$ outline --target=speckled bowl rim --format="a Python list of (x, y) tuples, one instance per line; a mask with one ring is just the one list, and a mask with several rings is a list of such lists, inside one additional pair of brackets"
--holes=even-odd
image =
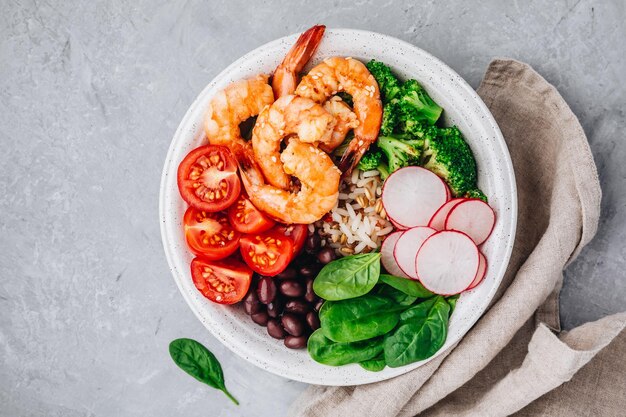
[[(281, 342), (270, 338), (262, 328), (252, 323), (240, 309), (213, 304), (203, 298), (195, 288), (190, 276), (189, 265), (192, 256), (185, 247), (182, 226), (183, 203), (176, 186), (177, 166), (187, 152), (200, 144), (202, 140), (201, 116), (211, 95), (233, 80), (231, 75), (253, 62), (261, 62), (271, 56), (273, 60), (272, 67), (258, 71), (269, 72), (281, 59), (300, 34), (293, 34), (268, 43), (248, 53), (229, 66), (210, 82), (191, 105), (176, 131), (168, 151), (161, 178), (159, 208), (160, 227), (165, 254), (175, 281), (184, 298), (196, 316), (215, 337), (236, 354), (267, 371), (293, 380), (320, 385), (358, 385), (382, 381), (405, 373), (429, 362), (458, 343), (485, 311), (496, 292), (507, 268), (514, 242), (517, 218), (517, 195), (514, 173), (508, 149), (497, 124), (485, 104), (467, 82), (441, 61), (418, 47), (393, 37), (369, 31), (349, 29), (327, 29), (324, 39), (311, 65), (319, 62), (321, 58), (341, 54), (361, 58), (358, 53), (351, 53), (350, 49), (368, 48), (365, 58), (376, 58), (387, 53), (393, 53), (393, 61), (403, 60), (406, 54), (413, 58), (406, 72), (420, 81), (451, 117), (447, 122), (457, 124), (465, 134), (477, 158), (479, 169), (479, 184), (487, 193), (498, 215), (497, 223), (490, 239), (483, 248), (490, 261), (488, 273), (482, 284), (475, 289), (462, 295), (451, 319), (448, 337), (443, 347), (431, 358), (399, 368), (389, 368), (377, 373), (365, 371), (356, 364), (340, 367), (329, 367), (312, 361), (305, 350), (295, 351), (287, 349)], [(474, 129), (482, 129), (486, 136), (475, 137), (465, 132)], [(334, 51), (333, 42), (340, 44), (347, 41), (352, 42), (349, 47)], [(423, 67), (430, 71), (419, 78), (415, 75)], [(486, 153), (492, 154), (487, 163), (480, 161)], [(371, 52), (378, 46), (383, 52)], [(404, 72), (393, 65), (395, 71)], [(495, 165), (486, 170), (485, 165)], [(452, 89), (445, 92), (443, 87)]]

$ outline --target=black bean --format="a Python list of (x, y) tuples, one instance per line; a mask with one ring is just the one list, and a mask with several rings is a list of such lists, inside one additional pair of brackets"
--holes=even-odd
[(262, 277), (258, 283), (257, 292), (258, 298), (260, 302), (264, 304), (268, 304), (272, 302), (276, 296), (277, 289), (272, 277)]
[(286, 296), (294, 298), (304, 295), (305, 291), (305, 287), (301, 282), (293, 280), (286, 280), (279, 283), (279, 291)]
[(304, 333), (304, 326), (302, 322), (298, 316), (292, 313), (285, 313), (281, 319), (281, 323), (286, 332), (293, 336), (302, 336)]
[(289, 313), (293, 313), (303, 315), (312, 310), (312, 308), (310, 304), (303, 300), (289, 300), (285, 305), (285, 311)]
[(320, 267), (316, 264), (309, 264), (302, 266), (299, 271), (301, 276), (306, 277), (312, 277), (316, 276), (320, 269)]
[(256, 291), (253, 290), (248, 293), (244, 299), (244, 311), (249, 315), (258, 313), (263, 310), (263, 305), (259, 301)]
[(310, 303), (314, 303), (317, 299), (317, 295), (314, 293), (313, 286), (314, 279), (310, 277), (311, 278), (307, 278), (306, 283), (306, 289), (304, 297), (305, 300)]
[(284, 300), (281, 296), (276, 296), (272, 302), (267, 305), (267, 311), (269, 316), (273, 318), (277, 318), (280, 314), (282, 314), (284, 307)]
[(305, 336), (298, 336), (300, 337), (292, 336), (290, 335), (285, 338), (284, 342), (285, 346), (291, 349), (298, 349), (305, 348), (307, 344), (307, 337)]
[(319, 299), (315, 304), (314, 306), (314, 310), (317, 312), (319, 312), (324, 302), (324, 300), (323, 299)]
[(317, 258), (319, 262), (325, 265), (331, 262), (336, 259), (336, 255), (335, 250), (329, 247), (325, 247), (327, 248), (323, 248), (317, 255)]
[(269, 318), (268, 313), (265, 311), (261, 311), (261, 312), (254, 314), (251, 315), (252, 320), (257, 324), (262, 326), (266, 326), (268, 322)]
[(295, 268), (290, 266), (291, 267), (288, 267), (280, 273), (276, 275), (276, 279), (277, 278), (281, 280), (294, 279), (297, 277), (297, 272)]
[(317, 251), (319, 248), (321, 244), (321, 240), (320, 236), (316, 233), (314, 233), (307, 238), (305, 245), (306, 250), (311, 253)]
[(281, 339), (285, 338), (286, 334), (286, 333), (282, 326), (277, 319), (270, 319), (267, 324), (267, 331), (270, 336), (277, 339)]
[(320, 322), (317, 313), (311, 311), (311, 312), (307, 313), (306, 317), (306, 321), (310, 329), (313, 331), (317, 330), (320, 326)]
[(292, 266), (296, 267), (298, 269), (303, 266), (311, 264), (313, 264), (316, 262), (316, 258), (314, 255), (306, 253), (307, 252), (302, 252), (301, 254), (296, 257), (292, 263)]

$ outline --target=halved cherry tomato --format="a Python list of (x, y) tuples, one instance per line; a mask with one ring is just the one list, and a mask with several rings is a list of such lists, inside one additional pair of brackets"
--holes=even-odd
[(237, 198), (241, 190), (241, 185), (237, 173), (237, 163), (229, 149), (223, 146), (205, 145), (191, 151), (179, 165), (177, 178), (179, 190), (183, 199), (190, 205), (200, 210), (215, 212), (228, 208)]
[(228, 210), (228, 217), (233, 228), (242, 233), (258, 233), (266, 231), (270, 229), (274, 226), (275, 222), (268, 217), (256, 208), (248, 198), (242, 193), (235, 202)]
[(244, 297), (248, 290), (252, 279), (253, 271), (243, 263), (235, 259), (231, 258), (221, 261), (212, 261), (198, 257), (191, 262), (191, 272), (193, 281), (198, 290), (207, 298), (212, 301), (221, 304), (233, 304), (239, 301)]
[(240, 251), (244, 260), (249, 267), (256, 272), (262, 275), (273, 276), (283, 271), (288, 265), (293, 257), (293, 244), (291, 240), (273, 229), (267, 232), (245, 235), (240, 240)]
[(294, 257), (300, 253), (303, 247), (305, 242), (308, 235), (308, 227), (302, 224), (298, 224), (284, 225), (282, 224), (275, 227), (275, 229), (291, 240), (293, 244), (293, 255)]
[(222, 212), (212, 213), (189, 207), (185, 213), (183, 221), (186, 240), (189, 247), (196, 255), (200, 255), (209, 260), (216, 260), (225, 258), (235, 252), (239, 246), (240, 233), (234, 229), (229, 222), (226, 213)]

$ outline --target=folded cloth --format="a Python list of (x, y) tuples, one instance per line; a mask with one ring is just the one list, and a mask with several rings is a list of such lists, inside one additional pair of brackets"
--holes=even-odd
[(595, 234), (599, 218), (601, 193), (596, 168), (584, 133), (577, 119), (557, 91), (528, 65), (509, 59), (498, 59), (491, 63), (478, 91), (501, 128), (512, 157), (518, 189), (519, 211), (517, 234), (509, 267), (491, 307), (457, 345), (422, 367), (390, 380), (356, 387), (330, 387), (312, 386), (292, 405), (290, 416), (313, 417), (348, 416), (405, 417), (417, 415), (432, 416), (481, 416), (530, 415), (553, 416), (575, 415), (622, 416), (626, 407), (626, 331), (626, 313), (613, 315), (567, 332), (559, 332), (558, 296), (565, 266), (574, 259)]

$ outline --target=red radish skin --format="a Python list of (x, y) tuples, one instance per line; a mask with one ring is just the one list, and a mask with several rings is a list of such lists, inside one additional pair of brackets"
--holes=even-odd
[(466, 291), (471, 290), (480, 284), (484, 278), (486, 274), (488, 264), (486, 258), (482, 252), (479, 252), (479, 265), (477, 273), (475, 278)]
[(402, 231), (398, 231), (390, 234), (385, 238), (381, 246), (381, 262), (384, 268), (392, 275), (401, 277), (406, 278), (411, 278), (406, 275), (397, 263), (394, 256), (394, 252), (396, 243), (400, 237), (403, 233)]
[(446, 220), (449, 213), (452, 209), (454, 207), (461, 202), (468, 199), (462, 198), (458, 198), (450, 200), (439, 208), (435, 213), (429, 222), (428, 226), (438, 231), (444, 230)]
[(403, 230), (407, 230), (407, 228), (406, 227), (399, 224), (395, 222), (391, 219), (389, 219), (390, 221), (396, 229)]
[(383, 186), (382, 195), (382, 203), (388, 216), (394, 223), (406, 228), (418, 226), (426, 226), (434, 213), (448, 200), (447, 187), (443, 180), (429, 170), (420, 167), (410, 166), (396, 171), (387, 178)]
[(413, 279), (417, 279), (417, 273), (415, 267), (415, 259), (418, 252), (423, 243), (432, 235), (437, 231), (427, 226), (418, 226), (404, 231), (396, 243), (393, 255), (397, 264), (404, 273), (404, 274)]
[(429, 237), (422, 245), (415, 259), (417, 275), (423, 286), (434, 293), (442, 295), (452, 295), (460, 293), (470, 286), (477, 274), (480, 262), (478, 249), (470, 237), (461, 232), (455, 231), (440, 231)]
[(496, 216), (492, 208), (486, 203), (478, 199), (468, 199), (453, 207), (450, 211), (445, 222), (444, 230), (454, 230), (462, 232), (466, 234), (478, 245), (484, 243), (490, 235), (495, 225)]

